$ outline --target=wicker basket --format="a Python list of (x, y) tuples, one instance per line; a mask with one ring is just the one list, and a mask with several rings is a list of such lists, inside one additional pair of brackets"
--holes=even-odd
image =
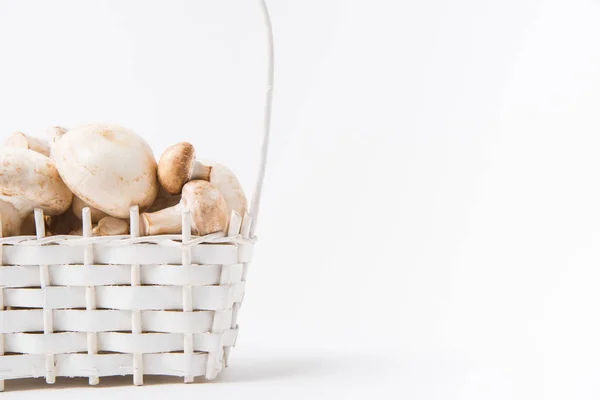
[(266, 164), (269, 134), (273, 80), (273, 45), (271, 24), (265, 1), (261, 2), (267, 28), (269, 64), (261, 163), (249, 215), (232, 215), (228, 232), (196, 237), (191, 235), (189, 214), (182, 214), (183, 234), (139, 237), (139, 212), (137, 206), (132, 207), (130, 216), (131, 236), (92, 237), (89, 208), (83, 211), (83, 236), (45, 236), (43, 212), (35, 210), (36, 236), (0, 237), (0, 390), (4, 390), (4, 381), (8, 379), (45, 377), (47, 383), (54, 383), (56, 377), (88, 377), (91, 385), (98, 384), (101, 376), (132, 375), (134, 385), (142, 385), (144, 375), (167, 375), (184, 377), (184, 382), (192, 382), (195, 377), (215, 378), (227, 363), (228, 356), (238, 334), (237, 316), (244, 294), (247, 268), (252, 256), (254, 234)]

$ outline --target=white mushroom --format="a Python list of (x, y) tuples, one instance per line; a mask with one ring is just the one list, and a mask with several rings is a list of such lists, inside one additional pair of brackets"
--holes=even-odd
[(97, 209), (90, 206), (81, 199), (74, 194), (71, 208), (75, 216), (81, 220), (82, 218), (82, 212), (83, 208), (88, 207), (90, 208), (90, 212), (92, 223), (96, 223), (103, 218), (107, 216), (107, 214)]
[(96, 236), (123, 235), (127, 235), (129, 232), (129, 225), (128, 221), (121, 219), (109, 216), (108, 216), (101, 219), (98, 223), (93, 229), (93, 235)]
[(183, 186), (182, 198), (179, 204), (154, 213), (143, 213), (140, 217), (140, 230), (142, 235), (175, 234), (182, 232), (182, 213), (185, 209), (190, 211), (192, 233), (200, 236), (225, 230), (229, 221), (229, 215), (226, 203), (221, 193), (210, 183), (200, 180), (189, 182)]
[(221, 192), (227, 204), (229, 212), (236, 211), (239, 215), (243, 216), (247, 209), (247, 201), (240, 183), (236, 176), (227, 168), (221, 164), (210, 162), (201, 163), (196, 161), (194, 146), (186, 142), (180, 142), (166, 149), (161, 156), (158, 165), (158, 179), (160, 184), (168, 193), (175, 194), (181, 193), (182, 188), (185, 183), (189, 181), (199, 179), (208, 181)]
[(40, 208), (47, 215), (58, 215), (66, 211), (71, 206), (72, 194), (59, 175), (54, 163), (50, 158), (31, 150), (15, 147), (2, 147), (0, 151), (0, 200), (10, 203), (18, 211), (20, 218), (18, 222), (19, 229), (24, 219), (36, 208)]
[[(20, 132), (15, 132), (4, 141), (4, 145), (9, 146), (18, 147), (31, 150), (49, 157), (50, 155), (50, 146), (46, 140), (26, 135)], [(71, 218), (72, 214), (68, 213), (52, 216), (45, 215), (46, 232), (47, 236), (51, 229), (55, 229), (58, 234), (66, 234), (72, 225), (80, 225)], [(35, 235), (36, 231), (34, 214), (32, 213), (25, 217), (21, 226), (21, 230), (20, 235)], [(55, 127), (47, 130), (46, 132), (51, 138), (60, 136), (66, 132), (66, 129), (59, 127)], [(75, 196), (72, 203), (75, 204)], [(82, 204), (80, 199), (79, 204)]]
[(53, 159), (54, 160), (52, 149), (55, 143), (68, 131), (66, 128), (58, 126), (53, 126), (55, 127), (48, 128), (45, 133), (50, 143), (50, 150), (49, 157)]
[(52, 149), (52, 156), (63, 180), (76, 196), (91, 206), (114, 217), (125, 218), (129, 217), (129, 208), (133, 205), (138, 205), (142, 210), (148, 208), (155, 200), (158, 190), (156, 171), (157, 166), (151, 148), (143, 139), (130, 130), (114, 125), (92, 124), (56, 135)]
[(50, 146), (45, 140), (41, 139), (31, 136), (26, 135), (20, 132), (15, 132), (5, 140), (4, 145), (18, 147), (32, 150), (48, 157), (50, 152)]

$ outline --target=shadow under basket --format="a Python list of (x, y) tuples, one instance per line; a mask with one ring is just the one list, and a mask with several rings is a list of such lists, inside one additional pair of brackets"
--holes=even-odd
[(182, 376), (187, 384), (197, 377), (214, 378), (227, 365), (230, 349), (235, 345), (238, 332), (237, 317), (244, 294), (247, 269), (252, 256), (257, 218), (265, 173), (269, 141), (274, 69), (272, 28), (265, 0), (259, 0), (266, 27), (268, 66), (264, 122), (259, 171), (249, 212), (242, 217), (233, 211), (227, 231), (196, 238), (191, 234), (189, 213), (182, 213), (182, 234), (139, 237), (139, 210), (136, 205), (130, 209), (130, 236), (93, 236), (89, 207), (82, 210), (83, 236), (64, 235), (46, 237), (43, 211), (35, 210), (36, 236), (0, 237), (0, 391), (4, 390), (6, 380), (45, 377), (47, 383), (54, 383), (57, 377), (88, 377), (90, 385), (95, 385), (105, 376), (132, 375), (135, 386), (143, 384), (144, 375)]

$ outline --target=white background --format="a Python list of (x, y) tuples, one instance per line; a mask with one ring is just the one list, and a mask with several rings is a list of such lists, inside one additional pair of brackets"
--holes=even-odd
[[(400, 1), (390, 0), (269, 0), (276, 37), (277, 66), (271, 154), (258, 233), (259, 240), (239, 321), (241, 332), (228, 369), (214, 382), (195, 385), (172, 384), (172, 380), (147, 380), (156, 384), (134, 389), (128, 379), (104, 379), (101, 388), (87, 388), (85, 380), (56, 384), (61, 390), (45, 390), (45, 399), (176, 396), (184, 398), (389, 399), (597, 399), (600, 395), (600, 87), (600, 3), (596, 1), (511, 0)], [(165, 147), (179, 140), (193, 141), (200, 156), (220, 160), (235, 170), (250, 193), (256, 172), (265, 80), (264, 33), (257, 1), (230, 0), (212, 1), (48, 1), (0, 0), (0, 133), (5, 136), (16, 130), (41, 135), (46, 126), (98, 121), (122, 124), (145, 136), (158, 156)], [(8, 383), (6, 399), (30, 399), (43, 384)]]

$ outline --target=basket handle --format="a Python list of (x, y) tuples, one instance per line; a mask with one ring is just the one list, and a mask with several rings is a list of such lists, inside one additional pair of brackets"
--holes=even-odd
[(264, 22), (266, 27), (267, 39), (267, 54), (268, 60), (267, 83), (266, 98), (264, 112), (264, 128), (261, 146), (261, 153), (259, 169), (259, 173), (256, 182), (253, 194), (249, 213), (252, 219), (250, 231), (250, 237), (254, 237), (257, 224), (257, 218), (259, 210), (262, 191), (266, 169), (271, 122), (272, 104), (274, 77), (274, 46), (272, 25), (267, 5), (265, 0), (260, 0)]

